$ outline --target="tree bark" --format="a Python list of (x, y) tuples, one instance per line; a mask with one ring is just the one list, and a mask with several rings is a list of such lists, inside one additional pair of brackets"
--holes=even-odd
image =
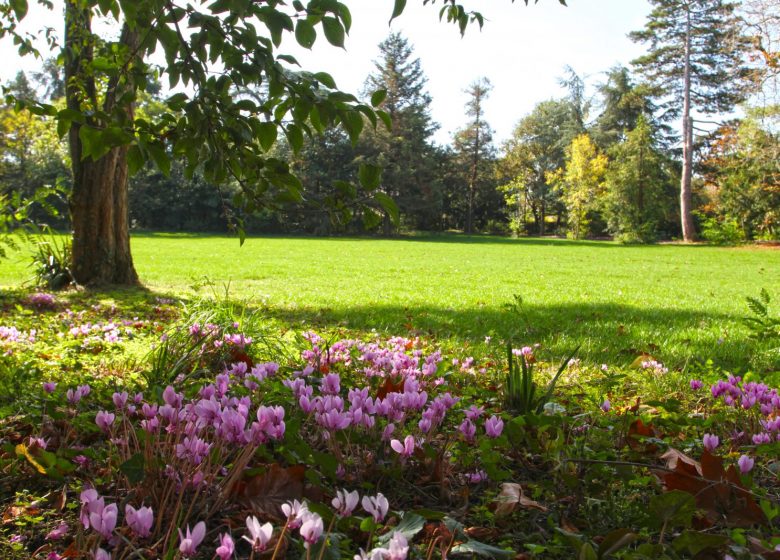
[[(83, 158), (83, 148), (79, 135), (82, 124), (73, 122), (69, 132), (69, 144), (73, 176), (73, 188), (70, 200), (70, 209), (73, 232), (71, 271), (77, 283), (89, 286), (109, 284), (138, 285), (138, 277), (134, 267), (130, 249), (129, 228), (127, 147), (115, 147), (100, 159)], [(98, 97), (95, 82), (86, 66), (92, 59), (92, 50), (90, 45), (91, 13), (79, 0), (67, 0), (65, 8), (65, 75), (67, 87), (66, 95), (67, 107), (80, 112), (89, 107), (98, 107)], [(122, 77), (110, 79), (103, 101), (103, 110), (110, 115), (117, 100), (128, 89)], [(138, 34), (125, 27), (122, 33), (122, 40), (132, 55), (138, 48)], [(132, 123), (133, 108), (132, 103), (123, 109)], [(96, 121), (85, 123), (98, 128), (106, 124)]]
[(686, 29), (684, 70), (682, 131), (683, 135), (682, 173), (680, 195), (680, 201), (681, 223), (684, 242), (692, 242), (696, 240), (696, 235), (692, 212), (692, 178), (693, 156), (693, 125), (691, 115), (691, 21), (690, 7), (686, 5)]

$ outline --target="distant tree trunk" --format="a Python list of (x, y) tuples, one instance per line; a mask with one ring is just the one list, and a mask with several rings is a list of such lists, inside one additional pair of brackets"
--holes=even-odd
[[(82, 159), (83, 147), (79, 135), (81, 124), (74, 122), (69, 130), (69, 148), (72, 161), (73, 187), (70, 203), (70, 211), (73, 228), (72, 271), (76, 282), (83, 285), (120, 284), (125, 285), (137, 285), (138, 279), (130, 253), (129, 228), (127, 147), (115, 148), (97, 160)], [(92, 60), (92, 50), (82, 33), (91, 28), (91, 12), (80, 0), (67, 0), (66, 5), (65, 60), (66, 95), (67, 107), (80, 112), (90, 105), (98, 107), (98, 98), (94, 81), (83, 77), (89, 70), (84, 66)], [(116, 101), (125, 91), (121, 77), (115, 77), (108, 84), (103, 104), (103, 111), (110, 113)], [(138, 33), (125, 27), (122, 32), (122, 40), (133, 53), (138, 49)], [(79, 82), (87, 84), (83, 90), (73, 85)], [(133, 111), (132, 106), (127, 117), (132, 121)], [(95, 126), (99, 127), (101, 123), (91, 122)]]
[(690, 7), (686, 5), (686, 27), (683, 94), (684, 97), (682, 123), (683, 140), (682, 171), (680, 195), (681, 224), (684, 242), (691, 242), (695, 240), (696, 235), (692, 212), (693, 125), (692, 119), (690, 114), (691, 110), (691, 20)]

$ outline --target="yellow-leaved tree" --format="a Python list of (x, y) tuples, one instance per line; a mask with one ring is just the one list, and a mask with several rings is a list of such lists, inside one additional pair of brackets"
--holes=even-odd
[(598, 200), (604, 189), (604, 178), (608, 163), (608, 158), (600, 152), (588, 134), (581, 134), (574, 138), (568, 150), (565, 167), (547, 174), (547, 181), (561, 192), (567, 211), (568, 236), (574, 239), (581, 239), (587, 234), (590, 221), (589, 213), (597, 208)]

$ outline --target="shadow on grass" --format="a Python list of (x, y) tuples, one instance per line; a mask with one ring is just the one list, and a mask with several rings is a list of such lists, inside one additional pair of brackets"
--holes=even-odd
[[(394, 305), (334, 307), (269, 307), (261, 310), (265, 316), (295, 330), (343, 329), (351, 333), (366, 333), (374, 329), (382, 336), (424, 336), (451, 347), (462, 348), (466, 354), (483, 344), (486, 335), (500, 341), (511, 338), (516, 345), (542, 343), (552, 355), (562, 356), (581, 344), (579, 356), (585, 363), (621, 366), (632, 362), (642, 354), (649, 354), (672, 368), (680, 368), (689, 363), (712, 361), (718, 367), (731, 371), (780, 371), (780, 353), (766, 352), (771, 347), (750, 338), (738, 318), (728, 314), (657, 308), (641, 308), (616, 304), (579, 304), (523, 305), (520, 312), (509, 308), (470, 307), (419, 305), (406, 307)], [(143, 288), (108, 288), (72, 292), (66, 297), (75, 305), (85, 305), (111, 299), (120, 309), (153, 305), (173, 296)], [(0, 292), (0, 312), (9, 306), (11, 297), (4, 302)]]
[(482, 344), (486, 335), (502, 341), (510, 338), (518, 345), (540, 342), (554, 353), (563, 355), (581, 343), (579, 355), (585, 363), (622, 365), (633, 362), (639, 355), (648, 354), (672, 367), (681, 368), (687, 363), (713, 361), (716, 366), (735, 371), (751, 368), (780, 370), (780, 359), (757, 361), (753, 360), (762, 348), (755, 340), (749, 338), (738, 320), (730, 315), (652, 308), (644, 309), (616, 304), (561, 305), (523, 306), (521, 314), (510, 309), (421, 306), (406, 307), (388, 306), (334, 308), (270, 308), (266, 310), (270, 316), (296, 328), (320, 328), (339, 327), (359, 331), (375, 329), (382, 334), (393, 335), (419, 334), (449, 341), (458, 347)]

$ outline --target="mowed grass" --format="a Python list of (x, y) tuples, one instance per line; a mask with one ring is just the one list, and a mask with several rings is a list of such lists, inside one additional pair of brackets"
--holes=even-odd
[[(242, 247), (234, 237), (178, 234), (137, 234), (131, 239), (136, 266), (145, 285), (157, 293), (191, 295), (190, 286), (206, 278), (220, 287), (230, 282), (229, 295), (261, 305), (269, 315), (295, 327), (336, 327), (401, 335), (422, 334), (481, 353), (486, 335), (498, 340), (512, 335), (519, 344), (541, 343), (559, 356), (581, 343), (581, 359), (593, 364), (625, 365), (644, 352), (676, 368), (711, 358), (717, 366), (737, 370), (780, 370), (780, 354), (769, 344), (752, 341), (741, 320), (749, 314), (744, 298), (765, 287), (780, 304), (780, 250), (765, 248), (724, 248), (674, 245), (626, 246), (605, 242), (573, 242), (561, 240), (455, 236), (427, 236), (392, 239), (272, 237), (250, 237)], [(0, 263), (0, 285), (15, 285), (30, 276), (26, 260), (17, 258)], [(523, 299), (521, 308), (507, 308), (517, 294)]]

